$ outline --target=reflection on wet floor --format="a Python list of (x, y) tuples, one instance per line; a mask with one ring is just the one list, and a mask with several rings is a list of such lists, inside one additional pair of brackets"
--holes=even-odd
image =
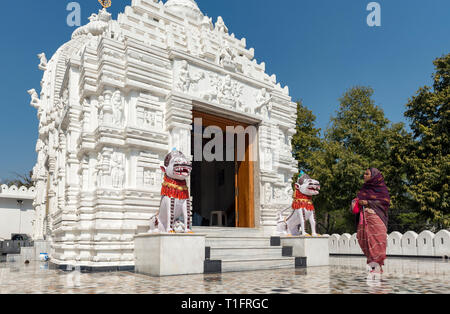
[(68, 294), (74, 293), (93, 294), (169, 294), (281, 294), (304, 293), (334, 294), (367, 293), (379, 294), (390, 293), (398, 294), (421, 293), (441, 294), (450, 292), (450, 264), (449, 260), (433, 259), (417, 259), (389, 258), (386, 262), (383, 275), (376, 277), (368, 276), (364, 257), (330, 257), (330, 267), (313, 267), (306, 269), (290, 269), (199, 275), (180, 276), (156, 278), (129, 272), (103, 273), (93, 273), (65, 272), (58, 270), (49, 270), (46, 264), (38, 262), (27, 265), (8, 263), (0, 263), (0, 293), (5, 294), (14, 293), (25, 294), (42, 293), (57, 294), (61, 293)]

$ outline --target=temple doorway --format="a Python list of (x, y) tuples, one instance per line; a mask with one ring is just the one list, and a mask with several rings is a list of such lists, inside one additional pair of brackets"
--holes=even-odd
[[(233, 227), (254, 228), (255, 224), (254, 217), (254, 194), (253, 171), (253, 163), (250, 159), (250, 155), (251, 143), (248, 135), (246, 135), (245, 148), (245, 160), (238, 162), (237, 153), (237, 135), (234, 135), (234, 160), (227, 160), (226, 155), (227, 136), (226, 129), (227, 126), (235, 126), (249, 127), (246, 124), (205, 113), (193, 111), (193, 126), (196, 118), (201, 118), (201, 127), (193, 128), (191, 137), (192, 141), (192, 154), (194, 157), (194, 129), (201, 130), (202, 135), (206, 128), (211, 126), (215, 126), (223, 132), (223, 148), (224, 156), (223, 161), (206, 161), (203, 155), (201, 161), (193, 161), (193, 169), (191, 177), (191, 192), (193, 199), (193, 226), (212, 226)], [(202, 151), (205, 146), (212, 139), (203, 139), (202, 144)]]

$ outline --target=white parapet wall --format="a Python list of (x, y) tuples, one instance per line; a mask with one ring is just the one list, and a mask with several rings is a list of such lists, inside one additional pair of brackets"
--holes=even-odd
[(434, 239), (435, 253), (436, 256), (450, 256), (450, 232), (447, 230), (442, 230), (435, 234), (436, 235)]
[(403, 235), (399, 232), (392, 232), (392, 233), (388, 235), (387, 254), (390, 255), (402, 255), (402, 251), (401, 240)]
[(435, 256), (435, 248), (433, 244), (435, 236), (435, 234), (430, 231), (427, 230), (420, 233), (417, 238), (417, 255), (420, 256)]
[(402, 255), (407, 256), (417, 256), (418, 254), (417, 243), (417, 239), (418, 235), (416, 232), (412, 231), (407, 231), (403, 236), (401, 241), (402, 251)]
[(338, 250), (339, 246), (338, 243), (340, 236), (339, 234), (332, 234), (329, 239), (329, 250), (330, 254), (338, 254)]
[(356, 233), (352, 235), (349, 241), (350, 253), (353, 254), (363, 254), (363, 253), (360, 246), (357, 238), (357, 234)]
[(347, 233), (345, 233), (339, 238), (338, 243), (338, 253), (341, 254), (351, 254), (350, 249), (350, 241), (351, 235)]
[(12, 234), (26, 234), (31, 236), (33, 233), (33, 224), (35, 217), (35, 211), (32, 204), (36, 193), (34, 187), (30, 188), (22, 187), (19, 188), (14, 185), (9, 187), (6, 185), (0, 185), (0, 239), (10, 239)]
[[(450, 257), (450, 231), (446, 230), (442, 230), (435, 234), (432, 232), (427, 230), (418, 234), (413, 231), (409, 231), (404, 234), (397, 232), (393, 232), (387, 235), (387, 256), (401, 256), (434, 257)], [(357, 235), (355, 234), (351, 235), (347, 233), (341, 235), (337, 234), (332, 234), (329, 239), (329, 250), (331, 255), (363, 255), (362, 251), (357, 240)]]

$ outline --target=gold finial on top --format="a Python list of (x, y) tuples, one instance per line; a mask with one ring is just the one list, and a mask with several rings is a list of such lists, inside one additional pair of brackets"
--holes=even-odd
[(105, 9), (111, 7), (111, 0), (98, 0), (98, 1), (102, 6)]

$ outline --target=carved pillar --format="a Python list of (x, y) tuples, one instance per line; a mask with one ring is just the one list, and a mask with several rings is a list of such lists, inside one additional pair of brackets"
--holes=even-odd
[(193, 108), (192, 104), (192, 100), (181, 94), (173, 93), (169, 95), (167, 102), (166, 117), (166, 124), (168, 132), (170, 133), (169, 150), (176, 148), (187, 156), (191, 156), (191, 143), (192, 117), (192, 112)]

